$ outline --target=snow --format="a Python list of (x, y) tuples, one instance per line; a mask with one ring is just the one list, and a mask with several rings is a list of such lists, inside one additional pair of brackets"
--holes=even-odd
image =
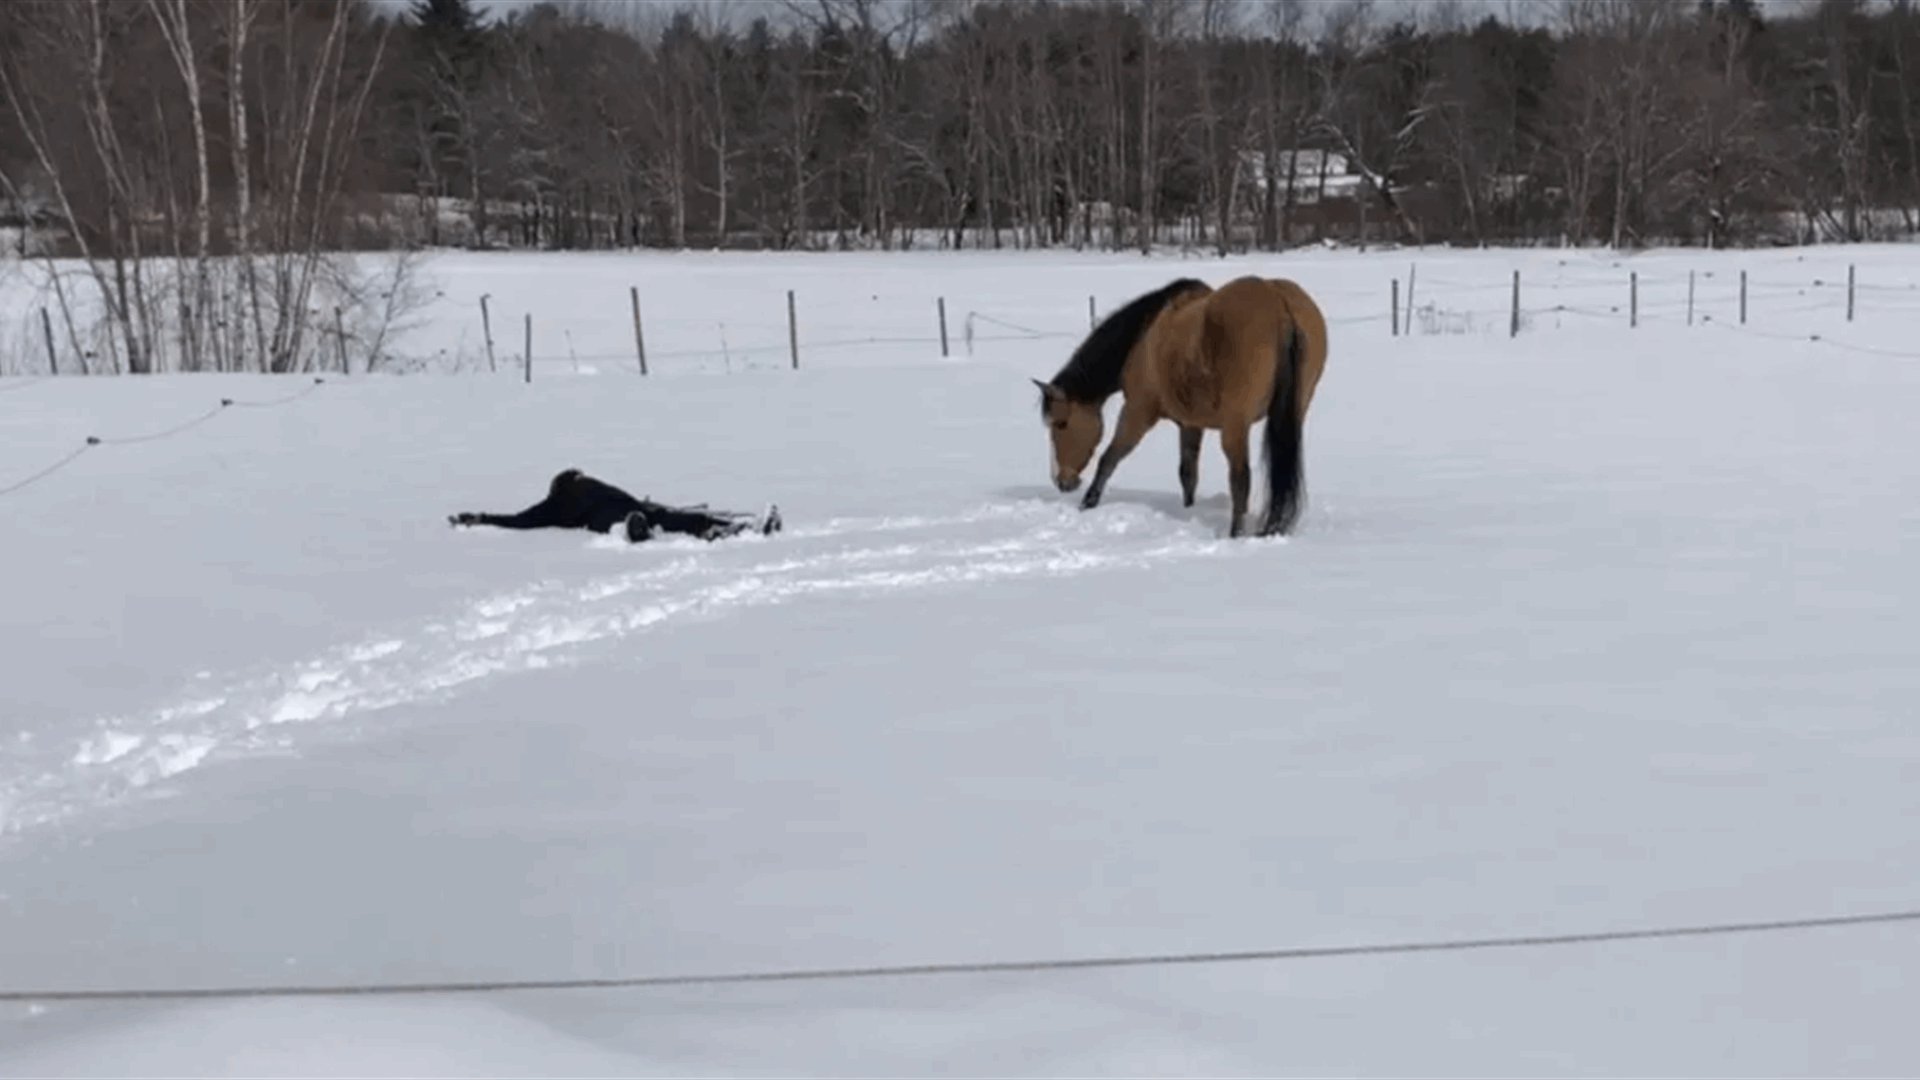
[[(490, 294), (500, 375), (351, 375), (277, 407), (233, 407), (169, 439), (100, 446), (0, 501), (0, 653), (7, 657), (0, 753), (0, 990), (596, 978), (1311, 947), (1823, 916), (1920, 907), (1918, 672), (1920, 503), (1915, 249), (1862, 247), (1731, 253), (1316, 251), (1230, 260), (1061, 253), (438, 255), (429, 268), (443, 297), (401, 346), (422, 357), (476, 355), (479, 295)], [(1482, 952), (758, 985), (161, 1004), (0, 1003), (0, 1075), (1890, 1075), (1920, 1068), (1908, 1007), (1920, 944), (1904, 925)], [(1307, 433), (1308, 509), (1295, 537), (1229, 541), (1218, 438), (1207, 439), (1198, 506), (1180, 507), (1173, 431), (1154, 432), (1090, 513), (1051, 489), (1032, 383), (1064, 361), (1087, 317), (1182, 273), (1219, 281), (1245, 269), (1295, 277), (1325, 303), (1335, 339)], [(168, 429), (217, 403), (279, 401), (313, 384), (305, 377), (165, 376), (148, 379), (0, 379), (0, 488), (82, 444)], [(453, 511), (519, 509), (570, 464), (657, 499), (784, 512), (785, 532), (708, 544), (448, 527)], [(1389, 333), (1388, 283), (1414, 266), (1415, 335)], [(633, 365), (629, 285), (642, 291), (651, 377)], [(509, 362), (526, 311), (536, 322), (534, 381)], [(788, 366), (785, 290), (801, 315), (801, 369)], [(1512, 270), (1523, 274), (1523, 331), (1507, 336)], [(946, 297), (951, 356), (939, 350), (934, 298)], [(1856, 319), (1845, 320), (1846, 266), (1859, 266)], [(1627, 326), (1628, 272), (1639, 273), (1639, 327)], [(1749, 270), (1749, 320), (1738, 324), (1739, 271)]]

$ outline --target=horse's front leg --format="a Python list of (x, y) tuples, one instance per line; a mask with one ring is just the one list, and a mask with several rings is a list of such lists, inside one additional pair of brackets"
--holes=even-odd
[(1183, 506), (1190, 508), (1194, 505), (1198, 482), (1199, 460), (1204, 429), (1183, 425), (1180, 429), (1180, 454), (1178, 475), (1183, 496)]
[(1095, 473), (1081, 504), (1083, 510), (1097, 506), (1107, 483), (1116, 467), (1138, 444), (1160, 418), (1151, 407), (1138, 405), (1132, 400), (1123, 405), (1114, 437), (1102, 454)]
[(1221, 444), (1228, 462), (1231, 503), (1230, 537), (1238, 537), (1243, 534), (1251, 487), (1251, 471), (1249, 453), (1251, 427), (1229, 423), (1221, 430)]

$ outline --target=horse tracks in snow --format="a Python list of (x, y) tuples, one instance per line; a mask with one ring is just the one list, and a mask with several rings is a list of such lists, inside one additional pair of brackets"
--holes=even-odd
[(950, 516), (844, 518), (788, 529), (771, 537), (744, 536), (713, 544), (676, 538), (633, 547), (621, 539), (591, 535), (585, 542), (623, 568), (583, 581), (542, 581), (482, 597), (447, 617), (394, 627), (313, 657), (252, 673), (201, 673), (183, 699), (149, 711), (99, 719), (79, 741), (22, 733), (7, 753), (20, 759), (0, 777), (0, 839), (149, 789), (221, 756), (294, 752), (297, 727), (354, 718), (396, 706), (442, 700), (486, 678), (583, 663), (619, 640), (689, 620), (735, 617), (749, 609), (826, 597), (874, 598), (1032, 577), (1061, 577), (1259, 551), (1266, 542), (1223, 539), (1213, 526), (1118, 502), (1085, 514), (1069, 503), (1035, 502), (995, 503)]

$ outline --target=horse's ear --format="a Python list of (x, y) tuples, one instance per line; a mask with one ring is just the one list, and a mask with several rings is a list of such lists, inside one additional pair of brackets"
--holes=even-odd
[(1048, 382), (1035, 378), (1030, 379), (1041, 391), (1046, 398), (1051, 399), (1056, 396), (1059, 392), (1058, 388)]

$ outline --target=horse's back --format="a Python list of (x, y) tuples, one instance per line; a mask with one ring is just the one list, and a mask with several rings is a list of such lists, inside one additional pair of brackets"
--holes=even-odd
[(1303, 335), (1295, 401), (1303, 417), (1321, 375), (1327, 351), (1326, 322), (1318, 306), (1295, 281), (1243, 275), (1214, 288), (1192, 289), (1172, 302), (1143, 338), (1142, 363), (1131, 369), (1125, 381), (1128, 395), (1151, 398), (1163, 415), (1183, 425), (1216, 428), (1252, 422), (1267, 413), (1276, 367), (1290, 330)]
[(1285, 335), (1291, 331), (1303, 335), (1300, 364), (1296, 377), (1298, 414), (1304, 417), (1322, 375), (1328, 352), (1328, 333), (1323, 311), (1300, 284), (1289, 279), (1248, 276), (1225, 283), (1210, 299), (1215, 317), (1224, 325), (1238, 328), (1234, 334), (1249, 362), (1271, 361), (1285, 345)]
[(1327, 349), (1326, 323), (1318, 304), (1294, 281), (1246, 275), (1226, 282), (1206, 297), (1201, 350), (1213, 359), (1209, 366), (1225, 400), (1233, 400), (1264, 412), (1270, 393), (1274, 365), (1289, 331), (1297, 331), (1304, 337), (1297, 382), (1299, 410), (1303, 416), (1324, 368)]

